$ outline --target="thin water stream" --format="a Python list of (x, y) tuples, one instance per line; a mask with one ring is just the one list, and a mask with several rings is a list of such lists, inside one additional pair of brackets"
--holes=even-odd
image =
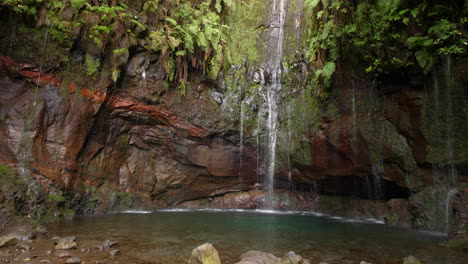
[(281, 63), (283, 55), (284, 29), (287, 5), (287, 0), (273, 0), (272, 20), (270, 26), (271, 30), (269, 40), (269, 56), (268, 56), (266, 68), (270, 77), (269, 79), (269, 83), (266, 88), (266, 100), (268, 116), (267, 123), (267, 130), (268, 138), (266, 164), (266, 179), (265, 186), (267, 191), (273, 192), (274, 188), (274, 180), (276, 160), (276, 150), (278, 127), (278, 107), (279, 93), (282, 88), (282, 67)]

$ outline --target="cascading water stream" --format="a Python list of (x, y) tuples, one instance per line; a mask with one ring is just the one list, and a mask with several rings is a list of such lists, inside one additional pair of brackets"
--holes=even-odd
[(239, 127), (240, 132), (240, 136), (239, 153), (239, 178), (241, 178), (241, 172), (243, 164), (243, 160), (244, 142), (244, 118), (245, 120), (244, 105), (242, 100), (240, 103), (240, 129)]
[(276, 158), (277, 130), (278, 130), (278, 95), (282, 88), (281, 80), (282, 72), (281, 62), (283, 54), (284, 28), (287, 4), (287, 0), (274, 0), (272, 14), (271, 29), (269, 41), (269, 47), (270, 53), (266, 68), (270, 77), (269, 82), (266, 88), (266, 99), (268, 116), (267, 123), (267, 137), (268, 135), (267, 146), (266, 169), (266, 176), (265, 187), (268, 192), (273, 192), (274, 188), (274, 181)]
[(451, 210), (452, 201), (454, 197), (458, 191), (457, 188), (451, 188), (448, 192), (445, 201), (445, 222), (444, 224), (445, 228), (445, 232), (448, 233), (450, 228), (450, 218), (452, 214), (450, 208)]
[(445, 112), (446, 116), (447, 124), (447, 135), (446, 133), (447, 138), (446, 151), (448, 161), (449, 169), (448, 173), (450, 178), (450, 183), (455, 187), (457, 180), (456, 169), (454, 165), (454, 142), (453, 119), (453, 115), (452, 88), (453, 82), (452, 78), (451, 65), (452, 63), (450, 54), (449, 56), (448, 54), (446, 64), (446, 81), (447, 85), (446, 89), (447, 107), (447, 111)]
[(291, 157), (290, 159), (291, 153), (292, 148), (293, 150), (292, 139), (292, 123), (291, 119), (292, 113), (291, 105), (288, 105), (288, 111), (287, 109), (288, 118), (287, 129), (288, 127), (287, 140), (288, 143), (287, 148), (287, 153), (288, 173), (288, 180), (289, 186), (291, 189), (292, 185), (292, 178), (291, 161)]

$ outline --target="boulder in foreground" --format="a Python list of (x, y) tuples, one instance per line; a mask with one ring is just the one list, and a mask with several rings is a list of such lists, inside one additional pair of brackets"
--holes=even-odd
[(206, 243), (204, 244), (199, 246), (192, 251), (191, 256), (188, 263), (191, 264), (221, 264), (221, 262), (217, 251), (213, 246), (212, 244)]

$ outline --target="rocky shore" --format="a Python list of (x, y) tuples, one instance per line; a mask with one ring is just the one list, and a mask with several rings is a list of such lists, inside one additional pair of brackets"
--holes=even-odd
[[(129, 250), (129, 246), (119, 241), (107, 239), (103, 241), (91, 240), (85, 237), (78, 239), (74, 236), (59, 237), (46, 232), (45, 230), (18, 229), (14, 232), (0, 237), (0, 264), (15, 263), (41, 263), (48, 264), (52, 263), (77, 264), (92, 263), (96, 264), (103, 263), (151, 263), (158, 264), (181, 263), (182, 256), (175, 256), (171, 259), (158, 259), (149, 261), (142, 259), (135, 259), (125, 254)], [(255, 250), (251, 250), (241, 255), (235, 264), (354, 264), (378, 264), (361, 260), (350, 258), (350, 259), (326, 261), (319, 259), (307, 259), (292, 251), (286, 253), (280, 257), (270, 253)], [(195, 264), (222, 264), (221, 259), (218, 252), (213, 245), (209, 243), (205, 243), (193, 249), (189, 258), (182, 263)], [(415, 256), (409, 256), (398, 262), (393, 261), (387, 262), (380, 262), (379, 264), (422, 264)]]

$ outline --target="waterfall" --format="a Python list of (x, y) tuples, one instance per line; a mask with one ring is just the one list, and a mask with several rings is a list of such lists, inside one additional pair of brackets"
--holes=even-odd
[(352, 101), (351, 99), (352, 105), (352, 137), (353, 141), (357, 141), (357, 126), (356, 121), (357, 123), (356, 116), (356, 103), (355, 84), (353, 79), (352, 81)]
[(445, 110), (446, 115), (446, 119), (448, 123), (447, 126), (447, 135), (446, 133), (447, 138), (446, 151), (448, 162), (449, 167), (448, 172), (450, 179), (452, 185), (455, 186), (457, 180), (456, 169), (454, 165), (454, 139), (453, 122), (454, 116), (453, 118), (453, 113), (452, 88), (453, 84), (451, 68), (452, 61), (450, 56), (448, 54), (446, 64), (446, 81), (447, 85), (446, 89), (447, 107), (446, 112)]
[(451, 188), (448, 192), (445, 201), (445, 230), (448, 234), (450, 228), (450, 224), (451, 210), (452, 201), (454, 197), (458, 190), (455, 188)]
[(282, 88), (281, 80), (282, 72), (281, 62), (283, 54), (284, 28), (287, 4), (287, 0), (273, 0), (272, 20), (270, 25), (271, 31), (270, 31), (268, 47), (270, 52), (265, 69), (268, 73), (270, 78), (266, 88), (266, 100), (268, 117), (266, 126), (267, 128), (267, 155), (265, 159), (266, 163), (266, 174), (265, 187), (268, 192), (272, 192), (274, 189), (274, 180), (276, 160), (276, 151), (278, 123), (278, 95)]
[(373, 188), (371, 193), (374, 199), (378, 200), (383, 198), (382, 187), (382, 179), (383, 167), (383, 163), (384, 162), (380, 161), (375, 164), (371, 164), (372, 172), (372, 182)]
[(291, 151), (293, 147), (292, 142), (292, 125), (291, 120), (292, 112), (291, 105), (288, 105), (287, 113), (288, 117), (287, 128), (288, 128), (287, 139), (288, 144), (287, 145), (287, 155), (288, 175), (288, 180), (289, 186), (291, 189), (292, 185), (292, 175), (291, 164), (291, 160), (290, 155), (291, 157)]
[(432, 118), (430, 128), (433, 134), (432, 137), (438, 145), (442, 146), (442, 150), (443, 158), (439, 162), (432, 165), (433, 169), (433, 180), (434, 184), (438, 184), (442, 182), (447, 185), (456, 186), (457, 182), (457, 169), (455, 165), (455, 133), (454, 124), (455, 120), (454, 113), (454, 85), (455, 85), (452, 74), (452, 60), (450, 55), (448, 55), (445, 62), (444, 69), (441, 73), (442, 77), (442, 82), (438, 77), (436, 71), (433, 71), (433, 88), (431, 101), (433, 100), (431, 112), (432, 112)]
[(243, 102), (241, 99), (240, 106), (240, 124), (239, 131), (240, 129), (240, 134), (239, 153), (240, 151), (239, 158), (239, 178), (241, 178), (241, 172), (243, 164), (243, 159), (244, 141), (244, 118), (245, 120), (244, 106)]

